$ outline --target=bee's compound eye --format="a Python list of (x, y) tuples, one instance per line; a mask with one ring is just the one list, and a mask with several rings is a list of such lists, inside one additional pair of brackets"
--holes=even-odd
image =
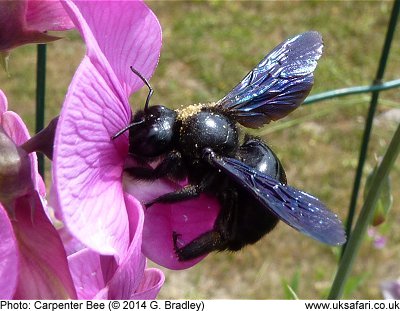
[(153, 157), (161, 155), (169, 150), (173, 137), (173, 130), (176, 118), (176, 112), (163, 106), (150, 106), (146, 112), (140, 111), (135, 115), (134, 120), (141, 118), (145, 118), (145, 121), (130, 131), (129, 139), (130, 143), (129, 148), (129, 152), (138, 156)]

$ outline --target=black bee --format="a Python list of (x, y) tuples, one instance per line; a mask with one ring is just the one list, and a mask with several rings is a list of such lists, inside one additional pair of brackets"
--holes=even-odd
[(178, 191), (165, 194), (146, 204), (148, 207), (155, 203), (176, 202), (196, 197), (205, 192), (217, 197), (222, 207), (213, 228), (182, 247), (177, 242), (180, 232), (174, 232), (172, 237), (179, 260), (189, 260), (213, 251), (238, 250), (257, 241), (276, 226), (278, 220), (282, 220), (292, 227), (309, 236), (326, 244), (335, 245), (343, 244), (346, 239), (342, 225), (337, 216), (330, 211), (314, 196), (287, 185), (285, 172), (281, 163), (273, 151), (259, 138), (246, 136), (241, 144), (237, 122), (246, 127), (257, 128), (271, 121), (282, 118), (298, 107), (309, 93), (313, 84), (313, 72), (322, 53), (323, 43), (319, 32), (306, 32), (285, 41), (272, 50), (235, 88), (219, 101), (211, 103), (194, 105), (172, 111), (164, 106), (149, 106), (149, 101), (153, 91), (147, 80), (131, 66), (132, 71), (140, 77), (149, 89), (144, 110), (137, 112), (132, 119), (132, 123), (112, 137), (114, 139), (129, 129), (129, 153), (140, 163), (149, 163), (161, 157), (159, 164), (154, 168), (145, 165), (126, 169), (127, 173), (138, 179), (151, 180), (166, 177), (176, 180), (188, 178), (189, 184)]

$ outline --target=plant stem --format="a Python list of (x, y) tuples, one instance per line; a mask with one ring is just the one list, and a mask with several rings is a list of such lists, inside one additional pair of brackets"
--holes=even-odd
[[(45, 89), (46, 67), (46, 44), (37, 44), (37, 64), (36, 79), (37, 83), (36, 88), (36, 127), (35, 132), (37, 133), (44, 128), (45, 102)], [(38, 160), (38, 170), (42, 177), (44, 177), (45, 168), (44, 165), (44, 155), (40, 153), (37, 154)]]
[(379, 92), (393, 89), (394, 88), (400, 87), (400, 79), (396, 79), (390, 81), (364, 86), (355, 86), (351, 87), (332, 90), (320, 93), (307, 97), (303, 104), (304, 105), (313, 104), (313, 103), (329, 99), (347, 96), (372, 92)]
[(343, 292), (343, 288), (350, 273), (356, 256), (360, 247), (368, 225), (373, 215), (377, 200), (382, 189), (383, 184), (381, 181), (385, 179), (389, 173), (400, 151), (400, 123), (381, 162), (376, 173), (371, 182), (371, 186), (360, 213), (359, 217), (345, 249), (336, 274), (328, 299), (340, 299)]
[[(360, 149), (358, 165), (355, 176), (348, 214), (346, 221), (346, 233), (349, 238), (351, 234), (351, 230), (357, 204), (358, 195), (360, 187), (363, 170), (366, 159), (369, 141), (372, 129), (374, 116), (378, 102), (380, 92), (377, 88), (372, 94), (369, 110), (367, 116), (361, 147)], [(385, 40), (382, 50), (381, 56), (375, 79), (372, 85), (377, 86), (381, 85), (388, 59), (391, 46), (393, 39), (400, 10), (400, 0), (395, 0), (393, 5)], [(342, 256), (347, 246), (347, 243), (342, 246)]]

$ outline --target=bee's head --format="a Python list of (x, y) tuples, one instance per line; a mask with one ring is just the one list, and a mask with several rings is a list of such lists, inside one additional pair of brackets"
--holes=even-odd
[(110, 138), (115, 139), (129, 129), (129, 153), (141, 157), (157, 157), (170, 150), (172, 143), (174, 130), (174, 126), (177, 114), (176, 112), (160, 105), (149, 106), (150, 99), (153, 93), (153, 90), (145, 77), (132, 66), (130, 68), (145, 84), (149, 89), (144, 109), (136, 112), (130, 124)]
[(173, 137), (175, 120), (176, 120), (176, 112), (167, 108), (164, 106), (157, 105), (155, 106), (151, 106), (144, 110), (138, 111), (134, 116), (132, 122), (134, 125), (129, 130), (129, 153), (143, 157), (154, 157), (159, 156), (168, 151), (171, 147)]

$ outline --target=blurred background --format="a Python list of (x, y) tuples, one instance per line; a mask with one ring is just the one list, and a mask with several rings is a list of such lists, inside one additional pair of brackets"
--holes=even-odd
[[(325, 44), (323, 56), (316, 70), (313, 94), (337, 88), (371, 84), (375, 76), (392, 6), (392, 1), (195, 1), (149, 1), (148, 4), (158, 17), (163, 29), (163, 46), (158, 67), (151, 81), (155, 92), (151, 102), (171, 107), (218, 100), (234, 87), (272, 48), (287, 38), (307, 30), (317, 30), (322, 34)], [(256, 244), (236, 253), (221, 253), (211, 254), (193, 268), (183, 271), (165, 271), (166, 281), (159, 297), (165, 299), (206, 299), (221, 298), (244, 299), (281, 299), (289, 297), (287, 285), (291, 286), (301, 299), (325, 298), (329, 291), (337, 266), (339, 249), (328, 247), (306, 237), (281, 222), (274, 231)], [(286, 170), (289, 183), (318, 197), (344, 221), (347, 214), (370, 95), (363, 94), (325, 101), (301, 107), (282, 120), (272, 123), (253, 133), (263, 137), (280, 158)], [(398, 160), (391, 173), (393, 205), (386, 222), (375, 229), (383, 243), (377, 243), (371, 236), (366, 238), (345, 290), (344, 298), (357, 299), (382, 299), (379, 286), (383, 280), (400, 278), (400, 166)], [(47, 54), (46, 124), (58, 114), (71, 79), (84, 54), (84, 47), (77, 32), (68, 32), (63, 39), (48, 45)], [(34, 133), (36, 48), (32, 45), (18, 48), (12, 52), (10, 59), (10, 79), (4, 72), (0, 72), (0, 87), (7, 95), (10, 109), (19, 113)], [(395, 89), (381, 93), (363, 176), (367, 176), (384, 152), (399, 122), (400, 90)], [(395, 35), (384, 80), (400, 78), (400, 29)], [(148, 90), (144, 88), (131, 98), (133, 110), (143, 106)], [(363, 178), (358, 207), (362, 204), (365, 178)], [(49, 170), (46, 176), (50, 182)]]

